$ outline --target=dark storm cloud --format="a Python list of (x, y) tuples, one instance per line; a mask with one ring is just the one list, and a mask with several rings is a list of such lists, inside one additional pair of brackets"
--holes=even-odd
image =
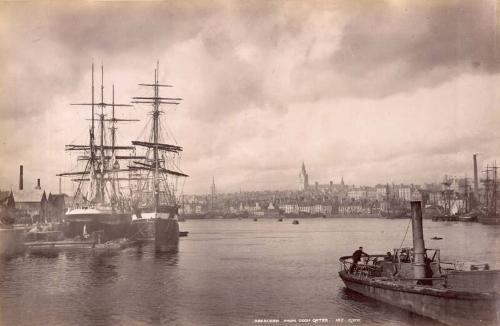
[(194, 36), (202, 27), (205, 21), (217, 11), (217, 6), (209, 7), (205, 5), (184, 5), (180, 2), (143, 3), (133, 2), (121, 3), (82, 3), (71, 6), (63, 6), (56, 8), (57, 14), (51, 26), (51, 30), (57, 40), (76, 52), (81, 51), (89, 53), (96, 52), (119, 55), (124, 52), (131, 53), (155, 52), (173, 45), (177, 42)]
[(0, 32), (2, 36), (0, 44), (1, 59), (0, 64), (2, 75), (0, 79), (0, 118), (4, 120), (36, 119), (50, 110), (56, 96), (74, 89), (80, 85), (81, 78), (74, 76), (80, 76), (84, 67), (74, 64), (67, 47), (54, 39), (50, 29), (54, 15), (46, 8), (26, 3), (2, 3), (0, 7), (0, 17), (2, 23)]
[[(40, 107), (49, 106), (51, 101), (44, 94), (64, 93), (80, 84), (79, 76), (89, 59), (133, 57), (137, 60), (152, 60), (160, 54), (186, 40), (198, 38), (202, 41), (207, 88), (204, 108), (196, 111), (196, 117), (204, 119), (233, 113), (254, 106), (269, 104), (268, 109), (282, 109), (291, 101), (298, 100), (307, 101), (331, 97), (379, 97), (436, 85), (465, 72), (491, 73), (499, 70), (498, 47), (493, 2), (452, 1), (407, 3), (397, 5), (381, 2), (360, 3), (340, 2), (282, 3), (277, 1), (221, 2), (190, 2), (111, 3), (78, 3), (67, 5), (56, 3), (49, 5), (18, 4), (2, 5), (9, 30), (7, 41), (2, 42), (4, 65), (15, 55), (19, 61), (10, 64), (2, 89), (2, 117), (15, 117), (20, 111), (36, 115)], [(325, 58), (317, 59), (308, 57), (311, 46), (319, 41), (310, 25), (318, 15), (329, 11), (338, 13), (346, 21), (340, 35), (340, 41), (335, 51)], [(237, 54), (240, 44), (250, 44), (263, 54), (245, 63)], [(302, 51), (306, 54), (297, 57), (292, 71), (281, 71), (278, 58)], [(283, 79), (289, 79), (286, 89), (271, 89), (265, 83), (274, 73), (283, 74)], [(14, 101), (8, 95), (15, 93), (29, 85), (31, 95)], [(333, 18), (322, 27), (325, 32), (339, 23)]]
[[(464, 72), (497, 73), (500, 67), (498, 34), (493, 1), (420, 1), (403, 3), (398, 6), (386, 4), (372, 5), (360, 5), (351, 9), (355, 14), (343, 29), (339, 48), (328, 61), (329, 67), (351, 83), (350, 88), (346, 89), (346, 95), (357, 97), (379, 97), (412, 90), (423, 87), (431, 87), (451, 79)], [(313, 63), (317, 67), (327, 63)]]
[[(171, 63), (160, 56), (184, 41), (200, 38), (203, 48), (196, 49), (204, 53), (204, 63), (191, 63), (203, 65), (206, 76), (196, 76), (206, 79), (204, 106), (195, 112), (197, 118), (207, 118), (239, 111), (251, 105), (260, 105), (268, 100), (262, 89), (264, 75), (258, 65), (242, 62), (235, 54), (237, 46), (248, 37), (248, 42), (253, 42), (264, 49), (270, 44), (274, 44), (286, 28), (286, 19), (278, 23), (273, 22), (277, 8), (276, 4), (247, 4), (194, 2), (177, 2), (125, 3), (80, 3), (65, 5), (56, 2), (51, 5), (23, 4), (4, 5), (4, 16), (8, 30), (6, 42), (2, 42), (5, 59), (1, 63), (9, 68), (4, 75), (2, 89), (1, 112), (2, 118), (16, 118), (23, 114), (35, 116), (51, 106), (52, 100), (45, 94), (65, 94), (81, 85), (84, 72), (88, 69), (88, 63), (92, 58), (98, 62), (105, 58), (112, 58), (112, 64), (127, 66), (145, 62), (152, 62), (163, 59), (163, 69), (178, 63)], [(30, 94), (22, 98), (11, 99), (5, 94), (18, 94), (21, 89), (27, 89)]]
[[(49, 110), (56, 94), (67, 94), (81, 85), (84, 76), (92, 59), (100, 63), (103, 58), (129, 58), (135, 55), (138, 61), (153, 62), (163, 50), (182, 40), (187, 39), (198, 33), (209, 15), (217, 11), (218, 6), (192, 2), (186, 4), (172, 3), (85, 3), (63, 4), (59, 2), (51, 3), (3, 3), (1, 17), (3, 21), (0, 47), (2, 72), (0, 94), (0, 117), (4, 119), (16, 119), (26, 115), (33, 118)], [(137, 62), (127, 62), (132, 65)]]

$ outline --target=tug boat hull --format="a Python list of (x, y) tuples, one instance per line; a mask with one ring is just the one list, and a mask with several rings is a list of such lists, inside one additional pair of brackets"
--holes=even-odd
[(357, 277), (349, 274), (345, 271), (340, 271), (339, 275), (348, 289), (366, 296), (398, 307), (426, 317), (434, 319), (449, 325), (469, 325), (473, 324), (496, 325), (499, 319), (498, 311), (500, 311), (499, 301), (495, 294), (489, 293), (475, 293), (456, 291), (409, 284), (398, 284), (394, 282), (388, 281)]

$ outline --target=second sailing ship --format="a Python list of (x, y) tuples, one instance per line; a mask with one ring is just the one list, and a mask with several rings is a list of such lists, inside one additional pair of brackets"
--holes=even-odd
[(168, 141), (175, 141), (174, 137), (169, 137), (162, 124), (161, 115), (165, 113), (162, 109), (162, 105), (178, 105), (182, 99), (174, 97), (160, 97), (160, 88), (167, 88), (172, 86), (159, 83), (159, 70), (157, 65), (154, 76), (154, 82), (138, 85), (152, 88), (154, 96), (137, 97), (133, 98), (135, 104), (148, 104), (151, 108), (151, 115), (150, 128), (145, 136), (144, 140), (132, 141), (133, 145), (144, 148), (144, 160), (133, 160), (128, 169), (135, 172), (134, 177), (137, 181), (132, 202), (133, 211), (132, 218), (132, 228), (134, 232), (134, 237), (141, 239), (155, 239), (155, 246), (157, 251), (168, 251), (176, 248), (179, 237), (178, 214), (179, 205), (177, 194), (178, 195), (179, 178), (183, 178), (189, 176), (180, 171), (180, 154), (183, 148), (175, 144), (169, 144)]

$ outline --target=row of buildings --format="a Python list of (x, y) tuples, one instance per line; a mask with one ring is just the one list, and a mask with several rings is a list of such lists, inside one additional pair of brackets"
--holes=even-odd
[[(467, 178), (445, 177), (441, 183), (419, 185), (409, 184), (380, 184), (373, 186), (363, 186), (347, 185), (342, 176), (338, 184), (331, 181), (327, 184), (309, 184), (309, 178), (304, 162), (299, 173), (299, 190), (259, 191), (216, 194), (215, 180), (213, 180), (210, 195), (201, 195), (183, 196), (180, 202), (181, 206), (180, 211), (181, 215), (203, 217), (210, 217), (216, 215), (228, 216), (241, 215), (263, 216), (296, 215), (329, 216), (338, 214), (353, 215), (366, 214), (383, 215), (384, 213), (397, 212), (403, 213), (409, 210), (409, 203), (412, 198), (421, 198), (425, 207), (437, 207), (441, 213), (453, 214), (468, 210), (479, 202), (484, 195), (481, 189), (473, 189)], [(24, 190), (22, 166), (20, 172), (19, 189), (0, 193), (0, 217), (4, 223), (10, 221), (14, 215), (17, 223), (51, 222), (63, 220), (66, 206), (70, 199), (66, 194), (48, 194), (43, 190), (38, 179), (35, 187)]]
[(474, 202), (479, 200), (480, 192), (474, 193), (470, 182), (465, 178), (450, 177), (445, 176), (442, 182), (422, 185), (406, 184), (380, 184), (373, 186), (363, 186), (347, 185), (341, 176), (339, 184), (331, 181), (327, 184), (309, 183), (309, 175), (303, 162), (299, 175), (299, 189), (283, 191), (261, 191), (215, 194), (215, 185), (213, 181), (211, 195), (201, 195), (183, 196), (181, 214), (203, 216), (245, 214), (258, 216), (263, 215), (271, 215), (278, 211), (282, 214), (300, 214), (321, 215), (325, 216), (339, 214), (379, 214), (394, 212), (399, 212), (403, 213), (409, 210), (409, 203), (412, 198), (420, 198), (426, 207), (438, 207), (440, 212), (454, 214), (469, 209)]
[(19, 178), (19, 188), (16, 190), (4, 191), (0, 191), (0, 219), (3, 224), (11, 224), (15, 223), (22, 224), (30, 224), (38, 222), (54, 222), (63, 221), (66, 207), (66, 203), (69, 197), (64, 194), (54, 194), (50, 193), (47, 195), (46, 191), (41, 186), (40, 179), (37, 179), (36, 185), (31, 188), (25, 189), (23, 177), (23, 167), (21, 164)]

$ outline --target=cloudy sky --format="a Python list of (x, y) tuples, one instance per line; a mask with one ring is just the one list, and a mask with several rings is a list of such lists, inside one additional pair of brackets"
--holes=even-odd
[[(500, 158), (499, 43), (496, 1), (403, 1), (251, 1), (83, 2), (69, 5), (59, 2), (41, 4), (12, 2), (0, 3), (0, 188), (17, 188), (19, 163), (25, 165), (25, 188), (33, 187), (37, 177), (50, 192), (58, 189), (57, 173), (75, 169), (75, 158), (64, 151), (64, 144), (84, 142), (87, 137), (89, 110), (68, 105), (90, 100), (91, 64), (104, 65), (104, 98), (110, 100), (112, 83), (116, 86), (116, 102), (128, 103), (132, 96), (148, 95), (137, 83), (152, 82), (156, 61), (160, 60), (160, 80), (175, 86), (165, 94), (184, 98), (182, 105), (167, 110), (168, 127), (183, 148), (182, 170), (189, 175), (184, 188), (184, 193), (208, 193), (213, 176), (220, 191), (279, 189), (297, 189), (300, 164), (305, 161), (312, 181), (339, 183), (341, 176), (350, 184), (400, 183), (441, 181), (444, 175), (472, 175), (472, 153), (479, 153), (479, 164), (483, 165)], [(126, 143), (140, 135), (144, 123), (127, 123), (119, 131), (121, 143)], [(121, 117), (144, 118), (147, 111), (144, 107), (120, 110)], [(67, 179), (63, 184), (64, 191), (71, 192), (71, 182)]]

